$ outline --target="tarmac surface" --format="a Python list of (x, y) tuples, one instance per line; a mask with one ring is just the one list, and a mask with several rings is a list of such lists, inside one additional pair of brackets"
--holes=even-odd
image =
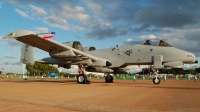
[(166, 82), (162, 81), (159, 85), (154, 85), (151, 80), (138, 80), (134, 82), (133, 80), (115, 80), (114, 83), (104, 83), (103, 79), (99, 80), (93, 79), (91, 84), (76, 84), (76, 80), (61, 80), (47, 79), (43, 80), (37, 79), (30, 79), (26, 80), (20, 79), (0, 79), (0, 112), (53, 112), (118, 112), (163, 112), (200, 112), (200, 82), (195, 82), (192, 80), (179, 80), (177, 81), (173, 79)]

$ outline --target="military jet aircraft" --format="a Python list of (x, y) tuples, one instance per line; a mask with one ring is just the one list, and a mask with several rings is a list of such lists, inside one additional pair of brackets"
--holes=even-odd
[[(47, 57), (37, 61), (39, 62), (49, 64), (56, 64), (60, 67), (67, 68), (65, 69), (70, 69), (72, 65), (83, 65), (86, 71), (91, 72), (95, 72), (106, 73), (105, 82), (113, 82), (113, 77), (111, 73), (115, 74), (124, 73), (128, 70), (130, 65), (151, 65), (155, 70), (160, 69), (166, 67), (171, 67), (180, 66), (184, 64), (190, 64), (199, 63), (195, 60), (195, 56), (193, 53), (181, 50), (174, 47), (162, 40), (147, 40), (139, 44), (130, 45), (126, 46), (122, 46), (97, 50), (93, 47), (82, 47), (81, 43), (77, 41), (61, 43), (55, 41), (50, 39), (55, 33), (54, 32), (46, 33), (35, 33), (31, 31), (25, 30), (18, 30), (14, 31), (3, 37), (5, 39), (13, 38), (20, 42), (24, 43), (21, 58), (21, 62), (26, 64), (33, 65), (35, 61), (34, 58), (34, 54), (33, 47), (36, 47), (49, 53), (50, 57)], [(87, 78), (85, 74), (82, 73), (77, 76), (77, 83), (86, 83)], [(153, 84), (159, 84), (160, 80), (157, 75), (153, 79)], [(46, 34), (50, 34), (50, 36), (43, 36)]]

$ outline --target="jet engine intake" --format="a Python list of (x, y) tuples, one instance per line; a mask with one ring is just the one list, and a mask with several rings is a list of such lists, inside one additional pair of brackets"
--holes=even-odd
[(89, 51), (93, 51), (97, 49), (94, 47), (84, 47), (83, 50), (83, 52)]
[(78, 41), (73, 41), (69, 42), (62, 43), (64, 44), (71, 47), (81, 51), (83, 51), (83, 49), (82, 44)]

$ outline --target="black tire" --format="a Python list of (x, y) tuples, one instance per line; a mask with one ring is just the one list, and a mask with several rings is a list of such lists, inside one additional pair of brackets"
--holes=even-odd
[(107, 76), (106, 74), (105, 81), (105, 82), (109, 83), (113, 83), (113, 76), (112, 76), (108, 74)]
[(157, 77), (158, 81), (154, 81), (157, 79), (155, 78), (153, 78), (153, 83), (156, 84), (160, 84), (161, 80), (158, 78)]
[(83, 74), (81, 74), (77, 76), (77, 83), (80, 84), (86, 84), (87, 80), (87, 76)]

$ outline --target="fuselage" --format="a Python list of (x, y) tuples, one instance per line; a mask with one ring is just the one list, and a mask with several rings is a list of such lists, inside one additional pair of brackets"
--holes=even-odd
[(146, 65), (153, 64), (152, 57), (153, 56), (158, 55), (162, 55), (163, 57), (163, 63), (177, 61), (181, 61), (184, 63), (194, 63), (195, 61), (195, 55), (192, 53), (185, 51), (172, 47), (165, 47), (157, 46), (143, 45), (137, 44), (135, 45), (123, 46), (111, 48), (104, 49), (92, 51), (87, 51), (86, 53), (109, 60), (112, 64), (112, 67), (116, 67), (132, 65)]

